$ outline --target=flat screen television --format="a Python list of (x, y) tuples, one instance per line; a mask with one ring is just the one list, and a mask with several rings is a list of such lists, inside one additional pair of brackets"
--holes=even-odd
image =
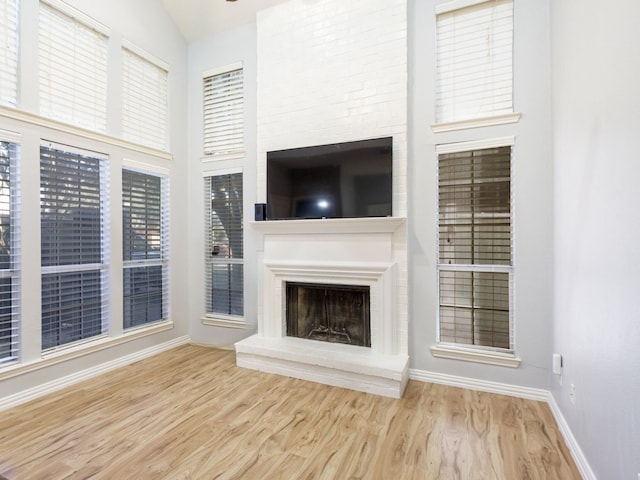
[(372, 139), (267, 152), (267, 220), (327, 218), (383, 217), (392, 215), (392, 137)]

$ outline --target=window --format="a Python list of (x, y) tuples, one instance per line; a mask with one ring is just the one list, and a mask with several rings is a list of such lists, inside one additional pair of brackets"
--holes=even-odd
[(243, 69), (241, 65), (237, 65), (222, 73), (216, 72), (205, 72), (204, 85), (204, 155), (232, 155), (241, 153), (243, 149), (244, 114), (243, 93)]
[(207, 271), (206, 275), (207, 301), (206, 309), (207, 314), (220, 315), (242, 316), (244, 312), (243, 307), (243, 200), (242, 173), (205, 177), (206, 207), (206, 250), (205, 254)]
[(133, 142), (160, 149), (167, 149), (167, 95), (168, 67), (162, 62), (156, 59), (151, 59), (150, 55), (142, 52), (131, 45), (122, 49), (123, 57), (123, 122), (122, 126), (124, 138)]
[(122, 173), (123, 229), (123, 301), (124, 309), (123, 314), (124, 328), (127, 329), (167, 319), (168, 313), (168, 177), (141, 172), (125, 168)]
[(509, 351), (513, 349), (511, 286), (513, 273), (512, 258), (511, 146), (496, 147), (447, 152), (445, 148), (440, 148), (438, 157), (439, 171), (439, 330), (440, 342), (487, 347)]
[(93, 20), (69, 6), (57, 0), (48, 0), (48, 3), (40, 3), (39, 28), (39, 61), (40, 111), (42, 115), (64, 121), (85, 128), (102, 132), (106, 131), (107, 87), (107, 41), (106, 30)]
[(18, 144), (2, 141), (0, 145), (0, 365), (18, 360), (19, 350), (19, 340), (20, 268), (20, 228), (18, 210), (19, 201), (18, 164)]
[(16, 107), (17, 103), (17, 82), (18, 60), (18, 4), (17, 0), (2, 0), (0, 3), (0, 43), (4, 47), (0, 49), (0, 104)]
[(42, 275), (42, 349), (45, 350), (100, 335), (106, 332), (108, 324), (108, 267), (109, 261), (108, 240), (108, 177), (106, 171), (107, 158), (99, 154), (51, 144), (42, 144), (40, 153), (41, 253)]
[(513, 113), (512, 95), (513, 0), (469, 0), (463, 3), (470, 6), (451, 10), (451, 4), (459, 6), (460, 2), (449, 2), (437, 7), (436, 32), (437, 51), (436, 56), (436, 122), (441, 123), (467, 120)]

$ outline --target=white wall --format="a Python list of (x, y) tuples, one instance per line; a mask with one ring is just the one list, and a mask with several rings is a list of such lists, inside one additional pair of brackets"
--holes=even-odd
[[(640, 468), (640, 278), (640, 201), (638, 183), (640, 176), (640, 157), (636, 143), (640, 129), (640, 33), (638, 27), (640, 4), (635, 0), (623, 0), (606, 5), (596, 0), (554, 0), (552, 4), (553, 144), (555, 182), (554, 299), (554, 350), (562, 354), (564, 361), (563, 378), (555, 377), (552, 388), (554, 396), (597, 477), (603, 479), (636, 479)], [(575, 404), (569, 400), (570, 384), (575, 384)]]
[[(111, 272), (113, 296), (111, 334), (122, 339), (122, 272), (122, 235), (119, 180), (123, 158), (157, 165), (170, 171), (171, 205), (171, 319), (174, 323), (173, 329), (116, 345), (88, 354), (0, 381), (0, 397), (5, 398), (62, 378), (136, 353), (188, 335), (186, 292), (187, 288), (186, 241), (181, 233), (188, 229), (181, 202), (187, 189), (185, 124), (187, 111), (185, 106), (187, 46), (159, 0), (97, 2), (89, 0), (71, 0), (67, 2), (110, 28), (108, 76), (109, 101), (108, 122), (109, 135), (120, 136), (121, 75), (120, 49), (123, 37), (170, 65), (169, 84), (170, 146), (175, 158), (163, 161), (150, 154), (79, 136), (57, 129), (47, 128), (13, 119), (8, 116), (0, 117), (0, 128), (22, 134), (21, 150), (23, 255), (22, 264), (23, 296), (21, 326), (21, 363), (36, 366), (41, 362), (40, 335), (39, 189), (39, 147), (41, 138), (102, 152), (108, 154), (112, 177), (111, 186), (111, 233), (112, 255)], [(35, 0), (22, 0), (20, 16), (21, 80), (20, 86), (21, 110), (38, 113), (38, 63), (37, 54), (39, 1)]]

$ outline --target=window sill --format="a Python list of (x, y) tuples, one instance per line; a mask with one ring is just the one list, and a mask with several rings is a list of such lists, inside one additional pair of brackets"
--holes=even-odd
[(221, 327), (227, 328), (244, 329), (249, 329), (243, 317), (219, 316), (206, 316), (201, 318), (202, 325)]
[(113, 338), (108, 336), (102, 337), (93, 341), (89, 341), (74, 345), (67, 348), (62, 348), (42, 354), (42, 358), (25, 364), (13, 364), (5, 369), (0, 369), (0, 380), (4, 380), (70, 360), (103, 350), (140, 338), (166, 331), (173, 329), (174, 326), (172, 321), (167, 321), (146, 327), (141, 327), (125, 333), (121, 336)]
[(474, 350), (470, 348), (437, 345), (430, 348), (432, 355), (437, 358), (442, 358), (466, 361), (506, 367), (513, 368), (518, 368), (522, 360), (513, 354), (485, 351)]
[(244, 158), (245, 154), (244, 150), (235, 152), (223, 154), (211, 154), (205, 155), (201, 157), (201, 162), (206, 164), (209, 163), (213, 163), (222, 161), (227, 160), (239, 159)]
[(431, 127), (434, 133), (438, 133), (461, 130), (473, 128), (493, 126), (518, 122), (522, 114), (519, 113), (509, 113), (511, 114), (498, 115), (489, 117), (442, 123), (434, 124)]

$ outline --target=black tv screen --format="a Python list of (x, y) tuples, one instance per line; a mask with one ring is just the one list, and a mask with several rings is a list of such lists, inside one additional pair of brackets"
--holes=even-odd
[(271, 220), (293, 219), (331, 218), (379, 217), (392, 215), (392, 137), (364, 140), (267, 152), (267, 218)]

